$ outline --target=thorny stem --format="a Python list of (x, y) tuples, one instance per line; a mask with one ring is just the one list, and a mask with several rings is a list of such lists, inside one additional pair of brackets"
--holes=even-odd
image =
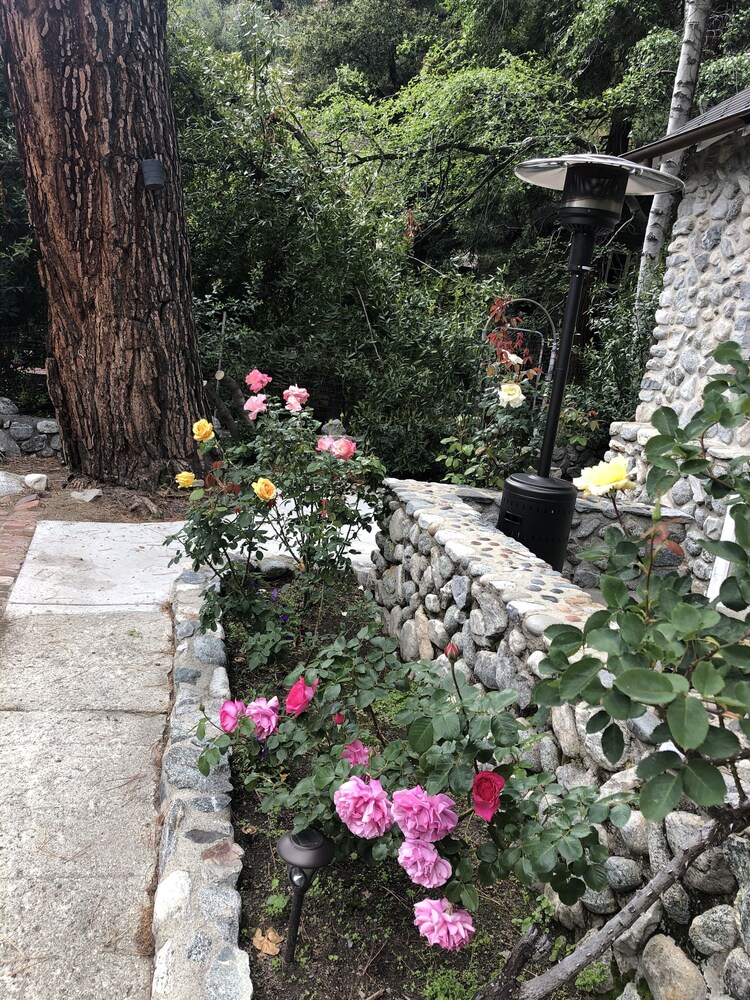
[[(469, 725), (462, 696), (460, 690), (456, 675), (454, 661), (449, 657), (451, 675), (458, 699), (459, 703), (459, 709), (466, 729), (467, 737), (469, 734), (468, 730)], [(478, 765), (476, 760), (473, 760), (473, 766), (476, 774), (479, 773)]]
[(386, 745), (386, 741), (381, 732), (376, 715), (372, 706), (368, 706), (367, 711), (371, 719), (376, 734), (384, 748)]

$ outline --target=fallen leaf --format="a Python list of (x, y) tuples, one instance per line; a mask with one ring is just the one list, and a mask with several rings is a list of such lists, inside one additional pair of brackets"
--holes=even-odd
[(280, 951), (279, 944), (283, 939), (272, 928), (264, 934), (260, 928), (257, 928), (252, 943), (254, 948), (262, 954), (272, 956), (278, 955)]

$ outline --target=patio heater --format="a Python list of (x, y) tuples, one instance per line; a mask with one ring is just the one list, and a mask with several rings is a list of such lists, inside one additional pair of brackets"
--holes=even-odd
[(562, 570), (576, 499), (577, 491), (571, 483), (549, 475), (579, 312), (586, 280), (591, 267), (596, 236), (613, 232), (620, 219), (626, 195), (646, 196), (682, 188), (682, 182), (668, 174), (613, 156), (585, 154), (525, 161), (516, 167), (515, 175), (531, 184), (563, 192), (559, 210), (560, 223), (571, 233), (568, 268), (570, 275), (569, 288), (549, 397), (545, 430), (541, 447), (537, 474), (513, 474), (506, 479), (497, 526), (503, 533), (518, 540), (557, 570)]
[(318, 871), (332, 861), (335, 851), (335, 843), (314, 828), (307, 828), (297, 833), (286, 833), (278, 841), (276, 846), (278, 854), (287, 865), (288, 880), (292, 889), (292, 902), (283, 960), (285, 964), (293, 964), (295, 953), (299, 926), (305, 893), (310, 887)]

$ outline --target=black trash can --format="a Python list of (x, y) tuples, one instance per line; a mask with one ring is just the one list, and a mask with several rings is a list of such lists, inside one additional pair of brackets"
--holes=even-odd
[(519, 541), (559, 572), (563, 566), (578, 491), (571, 483), (557, 478), (544, 477), (533, 474), (513, 474), (506, 479), (501, 502), (497, 528), (506, 535)]

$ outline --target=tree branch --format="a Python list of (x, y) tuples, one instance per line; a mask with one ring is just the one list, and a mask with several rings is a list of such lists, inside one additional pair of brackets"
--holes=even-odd
[(474, 1000), (544, 1000), (594, 961), (666, 891), (683, 875), (691, 864), (709, 847), (724, 840), (737, 829), (744, 829), (750, 816), (750, 801), (724, 811), (702, 827), (693, 843), (678, 855), (645, 886), (633, 895), (627, 904), (599, 930), (560, 962), (546, 972), (523, 984), (518, 984), (515, 979), (523, 967), (515, 960), (514, 981), (509, 981), (506, 970), (521, 942), (512, 951), (505, 968), (498, 979), (475, 995)]

